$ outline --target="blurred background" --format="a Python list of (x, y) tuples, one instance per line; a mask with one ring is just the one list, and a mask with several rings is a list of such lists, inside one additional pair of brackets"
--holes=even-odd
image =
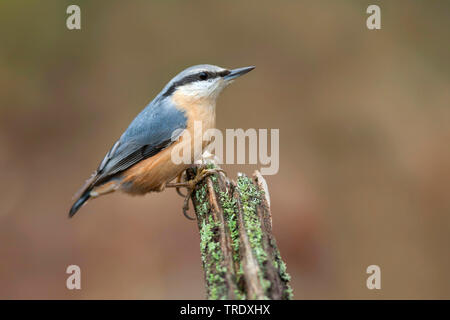
[[(182, 199), (172, 190), (134, 198), (117, 193), (89, 202), (71, 221), (66, 218), (73, 196), (133, 118), (176, 73), (193, 64), (208, 63), (231, 68), (256, 64), (257, 68), (225, 90), (218, 101), (217, 122), (218, 128), (280, 128), (280, 173), (266, 177), (271, 191), (274, 234), (291, 275), (295, 299), (373, 299), (450, 298), (450, 147), (450, 67), (449, 63), (450, 9), (449, 1), (255, 1), (94, 1), (4, 1), (0, 2), (0, 203), (0, 299), (203, 299), (205, 294), (196, 223), (182, 217)], [(81, 266), (82, 290), (66, 290), (66, 267), (72, 264)], [(371, 4), (380, 5), (382, 30), (371, 31), (366, 28), (366, 7)], [(81, 31), (66, 29), (66, 6), (75, 3), (81, 7)], [(366, 268), (373, 264), (381, 266), (381, 290), (366, 289)], [(224, 166), (231, 176), (240, 170), (250, 175), (258, 166)]]

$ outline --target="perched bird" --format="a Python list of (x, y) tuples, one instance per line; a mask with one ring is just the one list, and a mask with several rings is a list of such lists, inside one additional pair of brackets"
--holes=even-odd
[[(197, 65), (186, 69), (174, 77), (152, 101), (141, 111), (118, 140), (107, 153), (95, 172), (87, 181), (79, 192), (79, 196), (69, 211), (69, 217), (73, 216), (87, 200), (118, 190), (135, 195), (141, 195), (154, 191), (161, 191), (170, 186), (179, 187), (180, 183), (169, 184), (173, 180), (188, 168), (189, 164), (175, 164), (171, 159), (171, 151), (177, 144), (190, 143), (192, 163), (202, 155), (195, 152), (193, 140), (203, 138), (194, 136), (194, 121), (201, 121), (202, 127), (201, 135), (206, 130), (215, 127), (215, 113), (216, 99), (221, 91), (234, 79), (254, 69), (253, 66), (230, 70), (212, 65)], [(192, 140), (183, 139), (183, 132), (188, 132)]]

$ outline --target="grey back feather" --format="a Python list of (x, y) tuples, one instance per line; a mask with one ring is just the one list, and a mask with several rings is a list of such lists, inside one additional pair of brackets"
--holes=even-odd
[(95, 178), (88, 185), (98, 185), (104, 183), (110, 178), (139, 162), (158, 153), (172, 144), (186, 127), (187, 123), (187, 119), (185, 113), (174, 106), (168, 97), (164, 99), (155, 99), (145, 108), (138, 115), (132, 122), (127, 129), (106, 155), (100, 164), (95, 174)]

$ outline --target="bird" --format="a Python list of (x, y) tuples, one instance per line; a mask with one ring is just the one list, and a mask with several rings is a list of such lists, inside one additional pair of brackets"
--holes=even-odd
[[(167, 187), (177, 187), (184, 186), (192, 188), (193, 183), (169, 183), (179, 176), (191, 165), (185, 163), (177, 164), (171, 160), (171, 153), (173, 148), (182, 144), (190, 143), (192, 164), (202, 156), (194, 151), (194, 143), (188, 139), (184, 139), (184, 134), (189, 134), (194, 140), (202, 137), (195, 137), (193, 128), (196, 121), (201, 121), (202, 127), (202, 132), (215, 127), (216, 115), (216, 100), (221, 91), (237, 78), (253, 70), (254, 66), (232, 69), (228, 69), (208, 64), (202, 64), (190, 67), (178, 73), (134, 119), (123, 133), (106, 154), (95, 171), (75, 196), (76, 200), (69, 211), (69, 218), (73, 217), (82, 206), (89, 200), (119, 190), (131, 195), (142, 195), (152, 192), (161, 192)], [(210, 172), (203, 172), (203, 176), (196, 177), (196, 183)], [(207, 145), (209, 142), (201, 142)]]

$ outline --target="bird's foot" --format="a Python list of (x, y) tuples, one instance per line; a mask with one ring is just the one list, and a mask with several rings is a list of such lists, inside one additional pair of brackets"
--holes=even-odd
[[(184, 197), (183, 208), (183, 212), (184, 216), (190, 220), (196, 220), (188, 215), (189, 206), (189, 202), (197, 184), (207, 177), (214, 174), (221, 172), (225, 174), (225, 171), (219, 168), (208, 168), (201, 166), (203, 167), (197, 167), (197, 172), (194, 178), (191, 179), (184, 182), (181, 182), (184, 172), (180, 174), (177, 178), (177, 183), (170, 183), (166, 184), (166, 187), (175, 187), (178, 194)], [(181, 193), (180, 188), (184, 188), (183, 187), (187, 189), (187, 194), (185, 195)]]

